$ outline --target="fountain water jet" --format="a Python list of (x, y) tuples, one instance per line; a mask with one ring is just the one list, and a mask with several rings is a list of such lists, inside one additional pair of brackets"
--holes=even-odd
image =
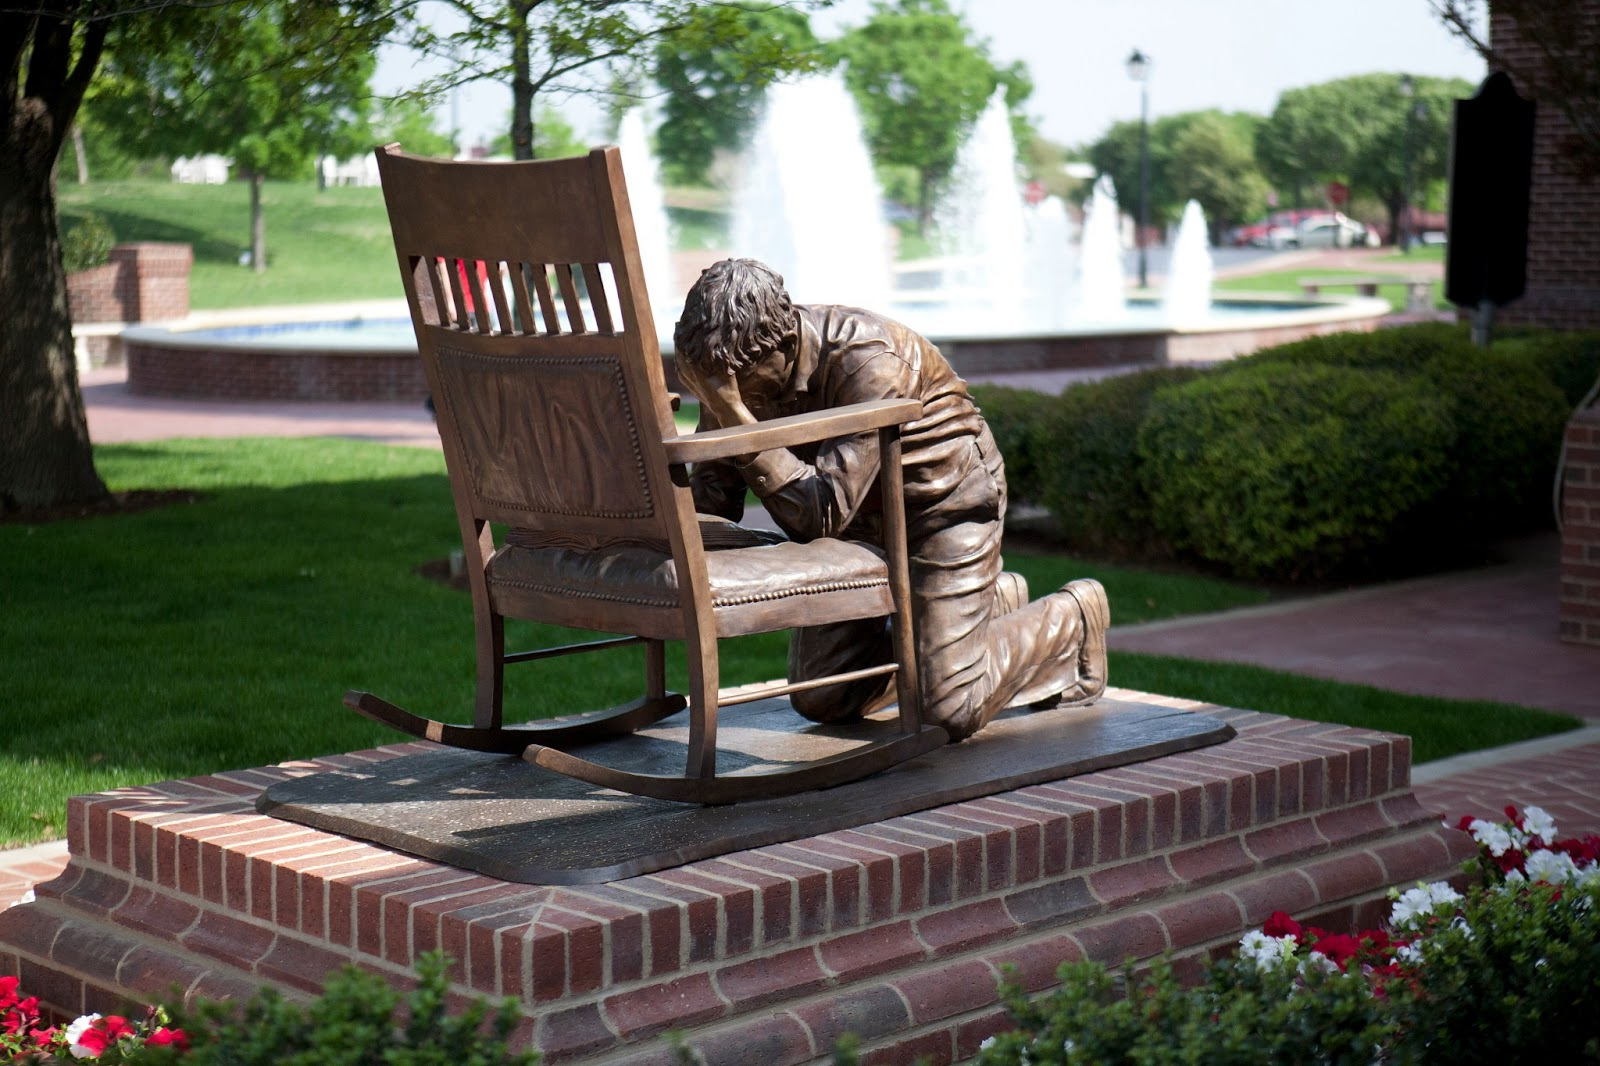
[(862, 134), (856, 106), (839, 74), (774, 84), (768, 91), (765, 107), (734, 198), (734, 254), (762, 260), (784, 276), (789, 293), (801, 303), (848, 303), (871, 308), (888, 306), (890, 295), (890, 255), (879, 190)]
[(651, 148), (643, 108), (635, 107), (626, 112), (621, 120), (618, 141), (647, 290), (658, 320), (671, 309), (667, 322), (675, 321), (681, 307), (681, 294), (673, 272), (670, 230), (657, 159)]
[(1173, 246), (1162, 303), (1163, 317), (1172, 324), (1187, 325), (1203, 321), (1210, 316), (1214, 270), (1203, 211), (1198, 203), (1191, 199), (1186, 204)]
[(1002, 328), (1021, 322), (1026, 301), (1024, 252), (1028, 235), (1016, 174), (1016, 151), (1003, 88), (997, 89), (960, 150), (947, 192), (934, 213), (946, 258), (942, 280), (949, 304), (986, 319), (990, 325)]
[(1127, 312), (1120, 232), (1120, 216), (1114, 184), (1108, 174), (1102, 174), (1095, 184), (1086, 209), (1079, 263), (1075, 321), (1110, 322), (1125, 319)]

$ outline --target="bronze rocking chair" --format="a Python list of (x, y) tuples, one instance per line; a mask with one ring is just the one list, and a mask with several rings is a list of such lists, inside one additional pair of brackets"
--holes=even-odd
[[(585, 157), (522, 163), (447, 162), (406, 155), (394, 144), (376, 152), (398, 260), (435, 409), (465, 553), (476, 630), (477, 698), (472, 727), (421, 718), (367, 692), (347, 693), (350, 708), (414, 736), (468, 749), (505, 753), (594, 785), (661, 799), (716, 804), (789, 794), (851, 781), (939, 747), (947, 734), (920, 721), (910, 610), (900, 461), (899, 427), (921, 413), (917, 400), (884, 400), (736, 428), (680, 435), (674, 424), (617, 148), (595, 149)], [(687, 486), (689, 464), (872, 431), (879, 434), (885, 549), (837, 540), (771, 543), (732, 524), (703, 533)], [(763, 772), (716, 774), (719, 707), (894, 672), (900, 728), (843, 752)], [(884, 615), (890, 618), (897, 662), (831, 677), (719, 695), (718, 639)], [(507, 728), (502, 721), (503, 666), (629, 643), (646, 645), (643, 697), (630, 704), (551, 722)], [(622, 770), (570, 752), (576, 745), (649, 727), (688, 706), (688, 762), (682, 776)], [(506, 616), (618, 635), (609, 640), (507, 654), (503, 635)], [(690, 678), (688, 699), (665, 688), (665, 641), (684, 642)], [(491, 522), (509, 527), (499, 544)]]

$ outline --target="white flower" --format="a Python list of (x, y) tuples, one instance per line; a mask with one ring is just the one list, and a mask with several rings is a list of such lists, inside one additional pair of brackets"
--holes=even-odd
[(1469, 825), (1469, 830), (1475, 841), (1487, 847), (1492, 855), (1497, 857), (1502, 855), (1513, 846), (1512, 836), (1505, 826), (1475, 818)]
[(1420, 940), (1415, 942), (1401, 945), (1396, 948), (1395, 956), (1398, 961), (1409, 964), (1420, 964), (1423, 957), (1423, 944)]
[(1555, 841), (1557, 830), (1552, 816), (1542, 809), (1536, 806), (1528, 806), (1523, 813), (1524, 820), (1523, 827), (1527, 833), (1547, 843)]
[(1508, 885), (1526, 882), (1527, 878), (1520, 870), (1513, 869), (1505, 873), (1505, 880)]
[(1238, 948), (1240, 957), (1250, 960), (1260, 971), (1273, 971), (1285, 961), (1293, 958), (1297, 945), (1294, 936), (1271, 937), (1258, 930), (1247, 932), (1241, 939)]
[(1465, 939), (1470, 940), (1474, 938), (1473, 931), (1464, 918), (1457, 916), (1452, 921), (1450, 927), (1461, 931)]
[(1532, 852), (1528, 855), (1525, 865), (1528, 878), (1533, 881), (1542, 881), (1556, 886), (1578, 878), (1578, 870), (1570, 857), (1562, 853), (1541, 849)]
[(1411, 928), (1435, 913), (1440, 906), (1458, 903), (1463, 898), (1446, 883), (1436, 882), (1429, 884), (1421, 884), (1401, 894), (1395, 902), (1390, 915), (1390, 925), (1397, 929)]
[(1314, 970), (1320, 970), (1325, 973), (1340, 973), (1340, 968), (1336, 962), (1321, 953), (1315, 951), (1300, 961), (1300, 970), (1301, 974), (1307, 974)]
[(99, 1013), (81, 1016), (69, 1025), (66, 1031), (66, 1038), (71, 1054), (76, 1058), (80, 1059), (97, 1057), (98, 1052), (79, 1043), (83, 1034), (91, 1028), (102, 1017)]
[[(1577, 868), (1576, 884), (1582, 888), (1593, 884), (1600, 883), (1600, 864), (1591, 864)], [(1581, 902), (1584, 906), (1588, 905), (1588, 897), (1580, 897)]]

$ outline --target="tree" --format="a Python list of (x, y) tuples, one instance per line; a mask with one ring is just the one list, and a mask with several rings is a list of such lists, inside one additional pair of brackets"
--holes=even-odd
[(250, 233), (253, 269), (264, 272), (267, 263), (261, 194), (265, 179), (304, 176), (315, 157), (326, 154), (345, 158), (370, 148), (374, 137), (367, 124), (368, 82), (375, 64), (375, 47), (394, 26), (394, 18), (383, 5), (275, 2), (193, 9), (142, 22), (105, 64), (103, 87), (96, 92), (95, 111), (127, 150), (145, 154), (190, 155), (209, 153), (229, 155), (251, 187)]
[(1167, 165), (1172, 189), (1179, 201), (1195, 200), (1200, 204), (1210, 225), (1213, 243), (1220, 243), (1221, 234), (1229, 227), (1250, 220), (1264, 209), (1268, 189), (1255, 160), (1253, 145), (1254, 115), (1241, 123), (1212, 112), (1199, 113), (1173, 143)]
[[(534, 145), (536, 154), (541, 158), (559, 158), (585, 154), (589, 149), (589, 145), (579, 138), (574, 129), (556, 109), (547, 105), (540, 105), (534, 129)], [(509, 130), (495, 137), (488, 147), (492, 156), (512, 156), (512, 139)]]
[[(821, 64), (822, 55), (807, 14), (803, 10), (767, 5), (728, 7), (718, 5), (694, 10), (684, 27), (657, 45), (656, 81), (664, 93), (657, 148), (667, 181), (684, 184), (703, 184), (716, 151), (737, 149), (753, 129), (766, 88), (783, 74), (809, 71)], [(726, 48), (721, 42), (736, 36), (742, 43), (739, 49)]]
[[(1163, 227), (1177, 222), (1187, 198), (1200, 199), (1191, 189), (1206, 187), (1207, 196), (1219, 205), (1249, 200), (1259, 178), (1249, 149), (1257, 116), (1208, 110), (1165, 116), (1151, 122), (1148, 137), (1149, 169), (1149, 195), (1146, 215), (1152, 226)], [(1122, 209), (1135, 211), (1140, 187), (1140, 123), (1136, 121), (1118, 122), (1088, 150), (1089, 160), (1100, 173), (1111, 175)], [(1174, 183), (1174, 152), (1197, 123), (1208, 131), (1190, 142), (1185, 177), (1191, 184), (1182, 191)], [(1217, 173), (1215, 157), (1220, 154), (1246, 167), (1235, 175), (1244, 188), (1230, 192), (1223, 190), (1228, 180), (1227, 173)], [(1201, 165), (1210, 178), (1201, 178)], [(1245, 149), (1241, 156), (1239, 147), (1241, 141)]]
[[(418, 95), (434, 95), (468, 82), (491, 79), (508, 85), (512, 92), (511, 148), (515, 159), (535, 158), (534, 119), (538, 95), (554, 91), (615, 94), (621, 87), (640, 84), (652, 74), (657, 42), (687, 28), (701, 7), (738, 9), (745, 5), (733, 1), (709, 4), (703, 0), (439, 0), (460, 21), (457, 29), (443, 30), (414, 18), (409, 23), (409, 41), (415, 49), (446, 62), (448, 69), (418, 86)], [(746, 45), (740, 20), (721, 17), (710, 22), (716, 31), (713, 46), (737, 52)], [(813, 7), (828, 0), (794, 0), (781, 6)]]
[(868, 22), (843, 34), (831, 51), (845, 63), (845, 79), (861, 110), (867, 140), (877, 163), (910, 166), (917, 170), (919, 219), (925, 229), (938, 190), (954, 167), (962, 137), (973, 126), (997, 87), (1005, 86), (1007, 105), (1016, 116), (1033, 87), (1021, 63), (999, 68), (990, 58), (987, 42), (974, 36), (964, 20), (950, 9), (947, 0), (878, 0)]
[(1326, 86), (1312, 86), (1287, 90), (1281, 93), (1272, 113), (1258, 128), (1255, 143), (1257, 161), (1266, 177), (1282, 193), (1292, 193), (1291, 203), (1297, 208), (1304, 206), (1308, 193), (1332, 178), (1347, 175), (1354, 148), (1353, 126), (1343, 108), (1348, 106), (1341, 93)]
[(409, 153), (433, 157), (452, 158), (458, 147), (452, 139), (452, 135), (439, 131), (435, 118), (422, 102), (408, 97), (380, 101), (371, 122), (375, 143), (385, 144), (398, 142)]
[(1509, 52), (1492, 47), (1487, 29), (1487, 0), (1429, 0), (1445, 26), (1472, 46), (1492, 68), (1509, 72), (1524, 92), (1560, 110), (1572, 128), (1560, 145), (1561, 157), (1576, 174), (1590, 180), (1600, 175), (1600, 61), (1600, 24), (1591, 16), (1586, 18), (1571, 0), (1494, 0), (1493, 17), (1515, 23), (1517, 37), (1530, 48)]
[[(196, 0), (195, 9), (174, 0), (53, 0), (48, 4), (0, 0), (0, 322), (0, 510), (13, 511), (92, 503), (106, 498), (107, 489), (95, 470), (76, 368), (59, 238), (53, 173), (87, 90), (104, 57), (142, 48), (147, 31), (168, 21), (222, 14), (218, 0)], [(328, 10), (340, 10), (353, 20), (373, 12), (357, 5), (305, 0), (295, 6), (298, 17), (313, 18)]]

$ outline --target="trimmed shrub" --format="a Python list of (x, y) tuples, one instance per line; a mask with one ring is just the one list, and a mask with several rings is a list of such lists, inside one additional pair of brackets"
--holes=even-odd
[(81, 215), (73, 226), (62, 233), (61, 242), (64, 270), (68, 273), (76, 273), (102, 265), (109, 261), (109, 253), (117, 241), (108, 221), (101, 215), (89, 212)]
[(1152, 525), (1150, 501), (1142, 477), (1142, 462), (1136, 446), (1137, 436), (1156, 391), (1191, 381), (1201, 373), (1193, 368), (1170, 367), (1145, 370), (1069, 387), (1049, 408), (1036, 437), (1034, 460), (1041, 486), (1040, 502), (1053, 513), (1064, 541), (1078, 548), (1118, 554), (1161, 555), (1165, 551)]
[(1005, 462), (1008, 494), (1011, 500), (1041, 503), (1041, 489), (1036, 450), (1042, 427), (1056, 398), (1030, 390), (992, 385), (970, 385), (969, 391), (982, 412)]
[(1260, 362), (1156, 392), (1136, 442), (1156, 528), (1176, 545), (1241, 575), (1297, 579), (1332, 576), (1377, 563), (1408, 539), (1407, 519), (1446, 488), (1449, 473), (1448, 452), (1456, 437), (1450, 403), (1429, 382), (1391, 372)]
[(1542, 336), (1518, 342), (1524, 348), (1472, 346), (1466, 328), (1445, 324), (1426, 324), (1367, 333), (1330, 334), (1264, 350), (1225, 369), (1226, 373), (1268, 363), (1388, 371), (1422, 378), (1452, 402), (1456, 437), (1448, 449), (1450, 480), (1430, 521), (1460, 537), (1485, 540), (1501, 534), (1549, 525), (1549, 493), (1564, 425), (1576, 400), (1566, 401), (1554, 380), (1559, 374), (1575, 380), (1582, 375), (1583, 348)]
[(1600, 381), (1600, 331), (1584, 331), (1564, 332), (1538, 331), (1505, 341), (1496, 341), (1491, 350), (1505, 353), (1530, 364), (1562, 391), (1569, 410), (1577, 407)]

